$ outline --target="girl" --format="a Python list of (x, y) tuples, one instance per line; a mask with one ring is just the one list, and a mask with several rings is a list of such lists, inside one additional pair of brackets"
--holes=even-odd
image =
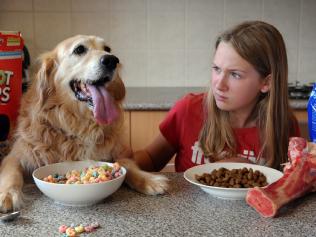
[(163, 168), (176, 153), (175, 166), (177, 172), (182, 172), (193, 166), (209, 162), (241, 162), (254, 163), (279, 168), (280, 164), (287, 161), (287, 150), (290, 136), (300, 136), (298, 124), (289, 106), (288, 95), (288, 65), (285, 44), (279, 31), (272, 25), (259, 21), (250, 21), (238, 25), (222, 34), (217, 38), (215, 46), (215, 54), (213, 59), (211, 89), (205, 94), (189, 94), (175, 104), (159, 127), (161, 132), (152, 143), (144, 149), (134, 153), (133, 157), (142, 169), (150, 171), (157, 171)]

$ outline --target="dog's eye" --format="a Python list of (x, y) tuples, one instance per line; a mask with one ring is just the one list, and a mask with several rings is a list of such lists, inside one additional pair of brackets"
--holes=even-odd
[(75, 54), (80, 55), (84, 54), (87, 50), (87, 48), (85, 46), (81, 45), (80, 45), (76, 47), (73, 52)]
[(111, 52), (111, 48), (107, 46), (104, 46), (104, 51), (110, 53)]

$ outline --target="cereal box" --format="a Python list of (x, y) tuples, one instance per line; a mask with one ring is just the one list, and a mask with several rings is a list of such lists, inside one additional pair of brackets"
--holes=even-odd
[(8, 141), (10, 134), (14, 128), (17, 117), (20, 104), (20, 100), (22, 95), (22, 55), (24, 43), (20, 32), (16, 32), (0, 31), (0, 159), (7, 151), (7, 147)]

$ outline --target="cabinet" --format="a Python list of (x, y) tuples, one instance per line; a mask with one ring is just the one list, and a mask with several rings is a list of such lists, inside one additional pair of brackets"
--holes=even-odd
[[(125, 111), (125, 127), (127, 130), (128, 135), (126, 135), (127, 142), (135, 152), (136, 151), (144, 148), (152, 142), (159, 132), (159, 125), (166, 115), (168, 111)], [(174, 172), (174, 157), (162, 171), (165, 172)]]
[(130, 127), (131, 133), (131, 146), (133, 150), (136, 150), (141, 149), (148, 145), (156, 137), (159, 132), (159, 125), (160, 123), (164, 118), (167, 112), (165, 111), (131, 111), (130, 117), (131, 125), (130, 123), (131, 129)]
[(301, 136), (308, 140), (309, 140), (308, 127), (308, 123), (307, 118), (308, 120), (307, 111), (305, 110), (294, 110), (294, 114), (296, 117), (298, 121), (301, 133)]

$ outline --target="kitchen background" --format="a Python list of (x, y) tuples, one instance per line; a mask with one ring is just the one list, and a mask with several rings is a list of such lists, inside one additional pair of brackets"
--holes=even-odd
[(289, 65), (289, 81), (294, 82), (298, 81), (303, 84), (315, 81), (316, 53), (316, 0), (310, 0), (88, 0), (0, 0), (0, 30), (21, 30), (33, 61), (41, 53), (52, 48), (63, 39), (76, 34), (92, 34), (101, 36), (107, 41), (121, 61), (122, 65), (121, 74), (126, 85), (130, 87), (202, 87), (207, 86), (210, 78), (211, 63), (215, 38), (219, 32), (243, 20), (262, 20), (273, 24), (280, 30), (284, 37), (288, 51)]

